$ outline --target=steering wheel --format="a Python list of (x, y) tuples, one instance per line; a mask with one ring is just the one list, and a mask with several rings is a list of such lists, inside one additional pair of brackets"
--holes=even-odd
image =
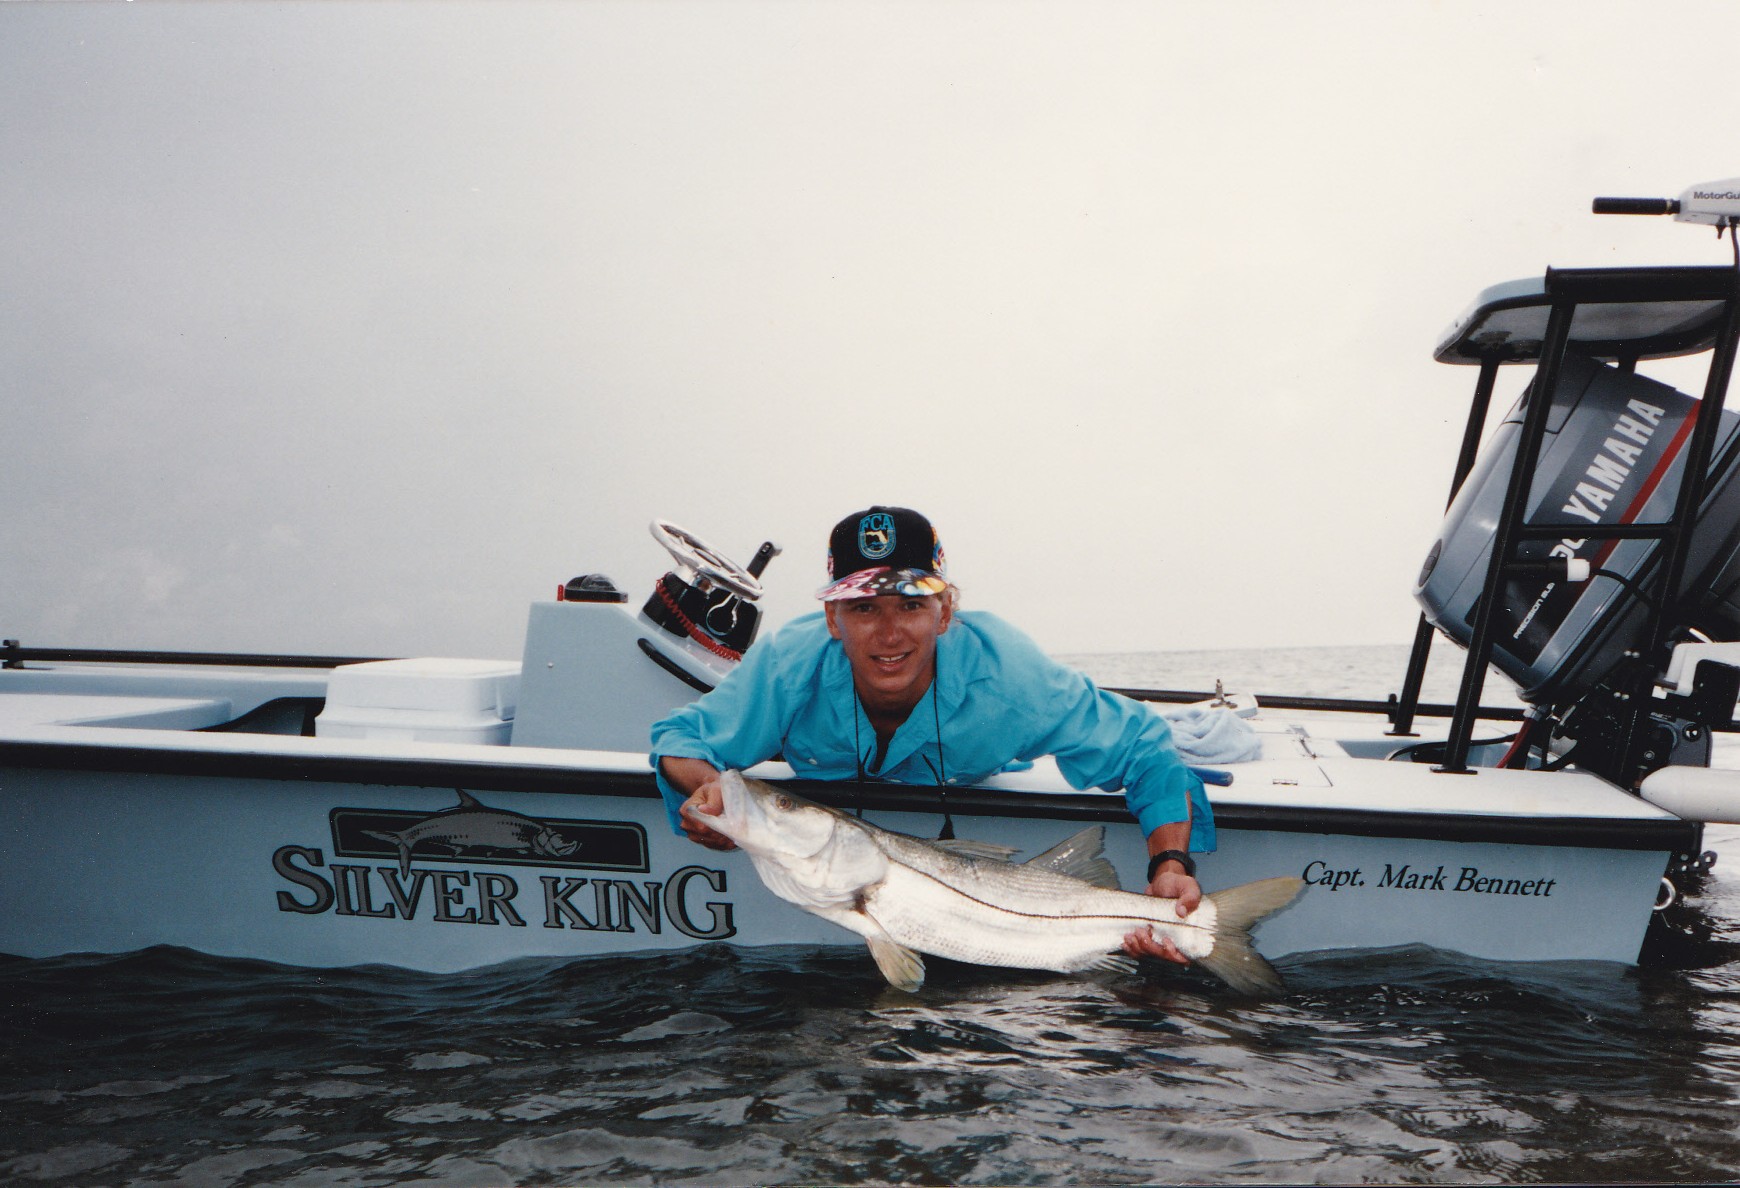
[(684, 529), (668, 521), (656, 519), (649, 526), (653, 538), (668, 551), (679, 567), (752, 601), (761, 598), (763, 589), (757, 578), (740, 565), (718, 552)]

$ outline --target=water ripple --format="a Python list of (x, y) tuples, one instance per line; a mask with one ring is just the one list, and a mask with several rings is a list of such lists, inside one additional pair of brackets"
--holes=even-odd
[[(1415, 948), (1281, 961), (1291, 991), (1271, 1003), (1241, 1001), (1188, 971), (1083, 980), (937, 964), (922, 995), (888, 991), (863, 953), (848, 949), (717, 948), (605, 961), (526, 961), (451, 978), (385, 969), (309, 971), (161, 949), (119, 956), (0, 961), (0, 999), (12, 1025), (0, 1030), (0, 1181), (24, 1184), (386, 1185), (829, 1183), (1498, 1182), (1731, 1179), (1740, 1173), (1740, 1140), (1733, 1121), (1740, 1065), (1740, 969), (1706, 963), (1644, 970), (1578, 962), (1508, 967)], [(1698, 943), (1728, 943), (1730, 926), (1718, 917)]]

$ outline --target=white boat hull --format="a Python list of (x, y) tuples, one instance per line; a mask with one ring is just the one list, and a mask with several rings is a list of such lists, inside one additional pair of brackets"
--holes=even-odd
[[(36, 743), (12, 747), (0, 784), (0, 951), (31, 957), (169, 946), (312, 967), (377, 963), (447, 972), (533, 956), (583, 957), (702, 944), (859, 943), (857, 938), (768, 894), (742, 855), (706, 851), (671, 832), (641, 755), (439, 746), (442, 756), (412, 759), (363, 744), (292, 738), (273, 740), (267, 755), (231, 736), (192, 735), (179, 750), (169, 732), (112, 731), (159, 745)], [(1256, 763), (1217, 799), (1222, 845), (1200, 862), (1206, 890), (1285, 873), (1306, 878), (1309, 892), (1258, 929), (1258, 948), (1271, 958), (1317, 950), (1423, 944), (1485, 958), (1636, 960), (1657, 886), (1675, 850), (1667, 816), (1626, 796), (1643, 817), (1558, 821), (1551, 844), (1538, 828), (1528, 845), (1529, 821), (1466, 813), (1447, 829), (1444, 815), (1361, 809), (1355, 787), (1338, 807), (1322, 792), (1308, 808), (1261, 800), (1261, 776), (1275, 765)], [(1117, 795), (1072, 793), (1043, 772), (1004, 779), (1002, 788), (948, 794), (957, 834), (1040, 851), (1091, 820), (1108, 823), (1108, 855), (1133, 890), (1145, 865), (1144, 842)], [(520, 837), (505, 848), (426, 838), (413, 845), (407, 869), (395, 844), (378, 836), (434, 819), (457, 805), (464, 787), (483, 811), (538, 823), (548, 844)], [(809, 785), (805, 793), (861, 798), (878, 825), (935, 837), (942, 819), (933, 789)], [(1389, 777), (1396, 790), (1429, 774), (1414, 765), (1344, 759), (1357, 779)]]

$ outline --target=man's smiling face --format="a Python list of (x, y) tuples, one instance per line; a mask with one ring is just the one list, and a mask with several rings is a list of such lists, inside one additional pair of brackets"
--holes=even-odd
[(823, 604), (830, 633), (842, 643), (852, 670), (855, 684), (868, 709), (909, 709), (920, 700), (932, 681), (937, 640), (952, 622), (952, 607), (946, 598), (939, 596), (878, 595)]

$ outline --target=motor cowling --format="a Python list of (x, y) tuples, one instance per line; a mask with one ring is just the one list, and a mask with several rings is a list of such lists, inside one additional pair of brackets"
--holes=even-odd
[[(1571, 352), (1563, 360), (1528, 501), (1527, 522), (1600, 525), (1657, 523), (1671, 518), (1684, 466), (1683, 454), (1700, 402), (1662, 383)], [(1500, 585), (1491, 663), (1515, 683), (1524, 701), (1560, 704), (1587, 694), (1627, 662), (1635, 661), (1647, 620), (1646, 596), (1665, 550), (1660, 539), (1610, 540), (1567, 533), (1561, 540), (1519, 542), (1515, 565)], [(1494, 433), (1451, 507), (1414, 590), (1429, 622), (1464, 647), (1471, 641), (1496, 527), (1518, 446), (1526, 394)], [(1715, 447), (1709, 485), (1691, 543), (1676, 628), (1693, 628), (1716, 640), (1740, 640), (1740, 484), (1732, 447), (1740, 432), (1740, 416), (1724, 411)], [(1593, 576), (1585, 582), (1567, 580), (1565, 561), (1586, 562)]]

